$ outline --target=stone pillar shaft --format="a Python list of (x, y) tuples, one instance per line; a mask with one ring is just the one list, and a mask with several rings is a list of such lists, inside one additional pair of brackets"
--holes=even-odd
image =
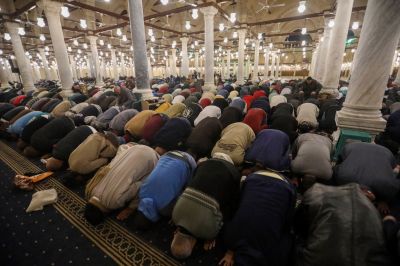
[(189, 64), (188, 51), (187, 46), (189, 38), (188, 37), (184, 37), (180, 39), (182, 43), (182, 55), (181, 72), (181, 76), (188, 77), (189, 75)]
[(328, 26), (329, 20), (328, 18), (325, 18), (325, 24), (324, 31), (323, 40), (320, 44), (320, 54), (318, 57), (318, 59), (316, 67), (316, 73), (315, 77), (317, 81), (322, 82), (324, 76), (326, 65), (326, 59), (329, 47), (330, 38), (331, 34), (331, 28)]
[(244, 84), (244, 67), (245, 63), (244, 61), (245, 57), (244, 52), (245, 54), (245, 43), (246, 29), (240, 29), (238, 32), (239, 41), (238, 44), (238, 61), (237, 78), (237, 82), (239, 85)]
[(400, 30), (398, 26), (400, 23), (400, 1), (394, 0), (381, 1), (379, 0), (369, 0), (366, 11), (357, 50), (353, 62), (354, 66), (348, 92), (342, 110), (338, 112), (338, 122), (340, 127), (345, 128), (350, 128), (367, 131), (376, 134), (384, 129), (386, 123), (380, 111), (388, 77), (396, 47), (400, 36)]
[(264, 55), (264, 79), (268, 79), (269, 77), (269, 62), (270, 52), (270, 48), (268, 47), (267, 46), (266, 51)]
[(48, 80), (52, 79), (51, 78), (51, 75), (48, 63), (45, 52), (43, 48), (38, 48), (39, 53), (41, 57), (41, 62), (42, 60), (45, 74), (45, 78)]
[(271, 55), (271, 70), (270, 77), (273, 79), (275, 79), (275, 66), (276, 56), (274, 52), (272, 52)]
[(217, 13), (217, 9), (213, 6), (209, 6), (201, 9), (201, 11), (204, 15), (204, 20), (205, 26), (204, 24), (205, 34), (205, 75), (204, 82), (205, 80), (204, 89), (209, 90), (215, 88), (214, 81), (214, 17)]
[(258, 40), (256, 40), (255, 48), (255, 52), (254, 65), (253, 77), (253, 81), (258, 81), (258, 75), (259, 59), (259, 51), (260, 41)]
[(115, 81), (116, 80), (119, 78), (116, 60), (116, 51), (115, 49), (111, 49), (111, 57), (112, 77), (113, 77)]
[(171, 71), (171, 75), (176, 76), (178, 75), (177, 71), (176, 60), (177, 60), (176, 55), (176, 49), (174, 48), (172, 48), (171, 51), (170, 63)]

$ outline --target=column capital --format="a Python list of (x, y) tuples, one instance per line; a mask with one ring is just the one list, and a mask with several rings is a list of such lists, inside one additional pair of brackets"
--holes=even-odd
[(16, 34), (18, 34), (18, 28), (21, 26), (17, 23), (13, 22), (7, 22), (5, 23), (8, 30), (11, 35)]
[(90, 40), (94, 40), (95, 41), (99, 38), (96, 36), (90, 35), (86, 37)]
[(237, 30), (239, 38), (244, 38), (246, 34), (247, 30), (248, 29), (242, 28), (240, 29), (238, 29), (238, 32)]
[(184, 36), (180, 38), (181, 42), (184, 43), (185, 41), (186, 45), (189, 39), (187, 36)]
[(205, 16), (212, 17), (218, 13), (218, 11), (215, 7), (211, 6), (206, 7), (200, 9), (200, 10), (204, 15)]
[(49, 15), (60, 16), (61, 6), (62, 8), (62, 3), (49, 0), (42, 0), (37, 2), (38, 6), (44, 10), (47, 17)]
[(178, 49), (174, 48), (169, 49), (171, 50), (171, 54), (172, 52), (173, 54), (177, 52), (175, 51)]

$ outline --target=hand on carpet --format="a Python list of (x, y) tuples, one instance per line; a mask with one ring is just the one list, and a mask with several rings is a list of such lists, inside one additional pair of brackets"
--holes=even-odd
[(377, 204), (377, 208), (381, 215), (384, 216), (388, 215), (390, 212), (390, 210), (388, 204), (384, 201), (379, 201)]
[(225, 254), (223, 258), (221, 260), (218, 265), (223, 266), (232, 266), (234, 265), (234, 261), (233, 256), (234, 258), (234, 252), (229, 250), (225, 253)]
[(121, 221), (126, 220), (135, 210), (131, 208), (126, 208), (120, 212), (117, 216), (116, 218)]
[(204, 243), (204, 247), (203, 245), (204, 250), (208, 251), (213, 249), (214, 247), (215, 249), (216, 241), (215, 239), (212, 240), (206, 240)]

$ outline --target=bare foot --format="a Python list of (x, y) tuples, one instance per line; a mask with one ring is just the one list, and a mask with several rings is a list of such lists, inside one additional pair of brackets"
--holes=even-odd
[(234, 264), (234, 258), (233, 260), (234, 255), (233, 251), (228, 250), (225, 254), (224, 256), (219, 263), (220, 266), (233, 266)]
[(130, 208), (126, 208), (120, 212), (117, 216), (116, 218), (121, 221), (126, 220), (134, 211), (134, 209)]
[(214, 239), (212, 240), (206, 240), (204, 243), (204, 247), (203, 245), (204, 250), (208, 251), (213, 249), (214, 247), (215, 249), (216, 240)]

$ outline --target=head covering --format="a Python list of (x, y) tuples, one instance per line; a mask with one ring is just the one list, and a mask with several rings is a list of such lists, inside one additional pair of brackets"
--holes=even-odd
[(245, 160), (250, 162), (259, 163), (265, 168), (268, 168), (273, 170), (280, 171), (289, 170), (290, 164), (289, 152), (290, 144), (289, 137), (283, 132), (279, 130), (270, 129), (266, 129), (258, 133), (256, 138), (252, 145), (246, 152)]
[(253, 95), (254, 97), (254, 99), (258, 99), (259, 97), (266, 96), (266, 95), (265, 91), (261, 90), (256, 90), (258, 91), (255, 91)]
[(244, 102), (241, 98), (237, 97), (235, 98), (234, 98), (230, 104), (231, 107), (234, 107), (238, 109), (243, 113), (245, 113), (247, 111), (246, 108), (246, 102)]
[(187, 97), (183, 103), (187, 106), (191, 103), (197, 103), (198, 101), (197, 97), (196, 97), (192, 95), (188, 97)]
[(303, 103), (298, 107), (297, 112), (297, 120), (299, 124), (306, 123), (310, 125), (315, 128), (319, 125), (318, 124), (317, 118), (319, 114), (319, 109), (315, 104), (311, 103)]
[(167, 102), (165, 102), (161, 104), (155, 111), (158, 113), (162, 113), (166, 111), (172, 106), (171, 103)]
[(181, 95), (178, 95), (174, 97), (172, 101), (172, 104), (179, 103), (183, 103), (183, 102), (185, 99), (185, 97)]
[(72, 106), (71, 102), (69, 100), (65, 100), (60, 103), (52, 110), (51, 114), (55, 117), (60, 117), (64, 115)]
[(281, 103), (285, 103), (287, 102), (287, 98), (285, 96), (281, 95), (275, 95), (271, 97), (271, 101), (270, 104), (271, 108), (275, 106), (276, 106)]
[(209, 91), (207, 91), (203, 93), (201, 99), (206, 98), (211, 99), (209, 100), (213, 101), (215, 97), (215, 94)]
[(212, 105), (217, 106), (222, 110), (220, 111), (222, 111), (229, 105), (227, 101), (223, 98), (215, 98), (212, 104)]
[(143, 128), (148, 119), (153, 116), (157, 112), (150, 110), (145, 110), (140, 112), (128, 121), (125, 126), (125, 131), (128, 131), (131, 135), (135, 137), (140, 138), (142, 137), (142, 134)]
[(202, 108), (204, 108), (210, 105), (212, 102), (209, 98), (204, 98), (200, 99), (199, 103)]
[(221, 122), (217, 118), (213, 117), (207, 117), (201, 121), (192, 131), (186, 143), (187, 148), (197, 155), (199, 158), (203, 157), (208, 156), (216, 143), (220, 137), (222, 129)]
[(186, 107), (185, 104), (181, 103), (176, 103), (174, 104), (164, 112), (162, 112), (170, 118), (181, 116)]
[(209, 105), (211, 106), (208, 106), (203, 109), (195, 120), (194, 123), (195, 126), (203, 119), (207, 117), (214, 117), (219, 118), (221, 115), (221, 109), (218, 107), (213, 105)]
[(230, 156), (235, 165), (239, 165), (243, 162), (244, 158), (245, 150), (248, 148), (255, 137), (253, 130), (247, 125), (241, 122), (237, 122), (239, 123), (234, 123), (230, 125), (223, 130), (221, 134), (221, 139), (217, 142), (212, 151), (212, 155), (218, 152), (224, 153)]
[(192, 103), (188, 105), (184, 111), (183, 110), (182, 117), (183, 117), (187, 118), (191, 125), (194, 126), (194, 122), (195, 120), (203, 109), (202, 108), (199, 104), (193, 103)]
[(189, 89), (185, 89), (179, 94), (185, 97), (186, 98), (190, 96), (191, 92)]
[(183, 89), (176, 89), (172, 92), (172, 96), (174, 97), (180, 94), (182, 90)]
[(142, 138), (149, 142), (151, 144), (152, 144), (154, 136), (164, 125), (168, 120), (169, 119), (167, 115), (163, 114), (155, 114), (147, 120), (143, 128), (143, 131)]
[(250, 95), (246, 95), (242, 98), (246, 103), (246, 104), (248, 107), (251, 106), (252, 101), (254, 100), (254, 96)]
[(191, 95), (195, 96), (199, 101), (201, 99), (202, 95), (200, 92), (195, 92)]
[(261, 98), (257, 98), (259, 99), (254, 100), (251, 105), (251, 108), (259, 108), (265, 111), (266, 114), (269, 114), (270, 112), (270, 106), (268, 102), (268, 101), (265, 100)]
[(284, 95), (282, 96), (289, 94), (293, 93), (292, 92), (292, 91), (291, 87), (287, 87), (289, 86), (285, 87), (281, 92), (280, 95)]
[(162, 100), (163, 98), (165, 102), (166, 100), (166, 102), (171, 103), (173, 99), (173, 96), (170, 94), (165, 94), (162, 96)]
[(228, 91), (224, 89), (220, 89), (217, 93), (217, 95), (220, 95), (224, 97), (222, 98), (227, 98), (229, 94), (229, 92)]
[(235, 98), (236, 97), (238, 97), (239, 93), (238, 91), (234, 90), (232, 90), (229, 94), (228, 99), (232, 99), (231, 100)]
[(266, 119), (267, 117), (265, 111), (261, 109), (257, 108), (251, 108), (247, 113), (243, 121), (246, 124), (252, 128), (255, 134), (259, 132), (263, 129), (267, 128)]
[(154, 144), (167, 150), (183, 150), (185, 146), (185, 141), (189, 136), (191, 132), (192, 128), (189, 122), (186, 118), (180, 117), (175, 117), (177, 118), (172, 118), (166, 122), (164, 126), (158, 131), (154, 137)]
[(283, 113), (275, 116), (274, 112), (269, 128), (279, 130), (287, 134), (289, 138), (291, 143), (293, 143), (295, 139), (296, 139), (298, 135), (297, 131), (298, 125), (298, 123), (295, 117), (294, 117), (290, 114), (285, 114)]
[(223, 128), (224, 128), (230, 125), (230, 124), (242, 121), (243, 117), (243, 112), (237, 108), (230, 106), (226, 108), (225, 108), (219, 120), (220, 120), (221, 123)]
[(249, 88), (248, 86), (244, 86), (240, 88), (240, 92), (239, 93), (240, 97), (244, 97), (245, 95), (249, 95)]

